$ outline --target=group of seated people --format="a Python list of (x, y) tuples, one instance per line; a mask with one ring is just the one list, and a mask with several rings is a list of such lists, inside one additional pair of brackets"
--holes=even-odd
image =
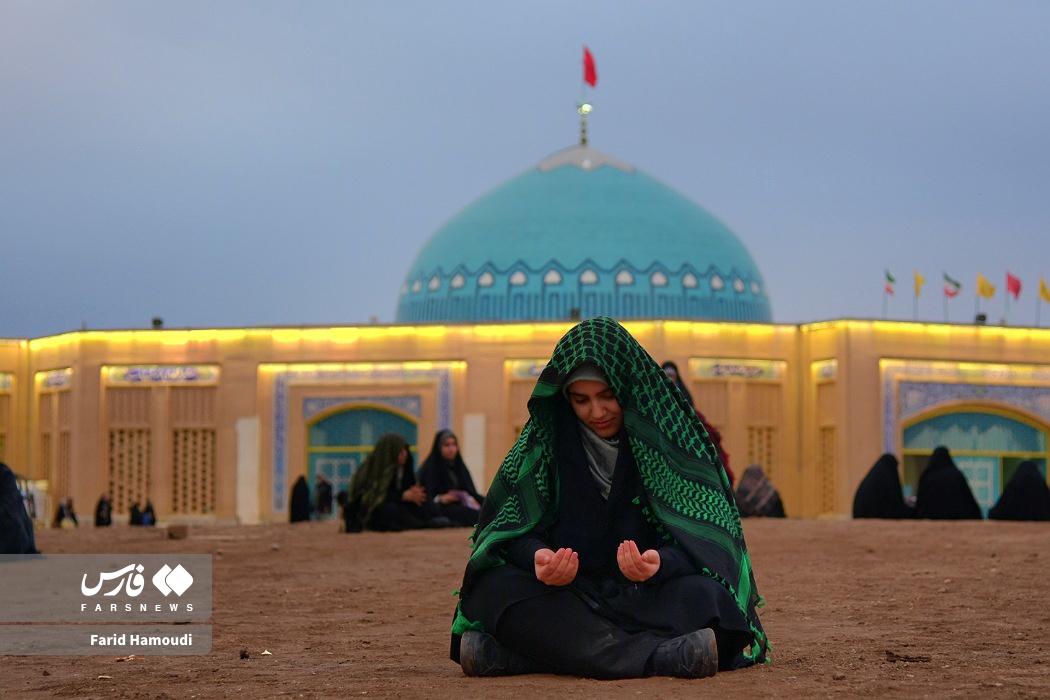
[[(414, 470), (413, 459), (407, 440), (399, 434), (389, 433), (380, 437), (370, 454), (355, 472), (348, 490), (338, 495), (344, 532), (375, 531), (398, 531), (439, 527), (474, 527), (485, 498), (478, 492), (460, 451), (457, 437), (453, 431), (445, 429), (436, 432), (430, 452), (418, 470)], [(734, 492), (740, 517), (786, 517), (784, 506), (777, 490), (758, 464), (752, 464), (745, 471)], [(732, 487), (734, 480), (726, 465), (726, 458), (713, 427), (706, 426)], [(664, 363), (664, 369), (692, 407), (692, 398), (675, 372), (668, 371), (668, 363)], [(293, 512), (297, 501), (308, 502), (304, 492), (298, 499), (293, 492)], [(306, 492), (305, 478), (301, 477), (295, 488)], [(309, 520), (308, 513), (298, 519)]]
[[(947, 447), (939, 446), (932, 453), (920, 476), (914, 501), (905, 498), (898, 469), (899, 461), (893, 454), (887, 453), (879, 458), (859, 485), (853, 501), (853, 518), (905, 519), (909, 518), (951, 520), (983, 519), (982, 510), (974, 496), (964, 475), (954, 462)], [(999, 520), (1050, 521), (1050, 490), (1045, 477), (1034, 461), (1026, 460), (1018, 465), (995, 505), (988, 510), (988, 519)]]
[(398, 433), (388, 433), (380, 437), (372, 451), (355, 472), (348, 490), (338, 497), (345, 532), (356, 532), (366, 529), (377, 531), (391, 531), (456, 526), (468, 527), (475, 525), (484, 498), (477, 490), (460, 452), (457, 437), (450, 429), (436, 432), (430, 453), (417, 473), (407, 440)]

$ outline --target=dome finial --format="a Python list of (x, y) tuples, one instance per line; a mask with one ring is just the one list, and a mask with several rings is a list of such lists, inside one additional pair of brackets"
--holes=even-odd
[(578, 106), (578, 111), (581, 116), (580, 125), (580, 145), (587, 145), (587, 116), (592, 109), (592, 105), (586, 102), (581, 102)]

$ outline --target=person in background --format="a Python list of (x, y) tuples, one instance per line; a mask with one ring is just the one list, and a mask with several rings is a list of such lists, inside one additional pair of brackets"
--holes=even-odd
[(1050, 521), (1050, 488), (1045, 477), (1034, 461), (1026, 460), (1021, 463), (1007, 484), (997, 502), (988, 512), (988, 518), (994, 520), (1037, 521)]
[(720, 433), (714, 426), (709, 423), (701, 411), (697, 407), (690, 391), (683, 380), (676, 364), (672, 361), (666, 361), (661, 365), (664, 371), (673, 381), (676, 387), (681, 391), (703, 425), (716, 449), (731, 486), (735, 481), (735, 476), (730, 467), (729, 456), (722, 443)]
[(450, 655), (470, 677), (536, 672), (606, 679), (663, 676), (697, 678), (766, 661), (769, 646), (755, 609), (760, 600), (728, 481), (714, 447), (682, 393), (638, 342), (615, 320), (601, 316), (576, 325), (558, 343), (528, 402), (529, 420), (502, 463), (488, 491), (475, 531), (452, 629)]
[(315, 479), (315, 518), (318, 520), (326, 520), (331, 516), (333, 507), (333, 488), (331, 483), (322, 472), (317, 472)]
[(741, 517), (774, 517), (781, 518), (786, 517), (784, 506), (778, 492), (772, 483), (765, 475), (760, 465), (752, 464), (744, 472), (736, 487), (736, 502)]
[(108, 494), (102, 494), (99, 499), (95, 511), (95, 527), (107, 527), (112, 525), (112, 506)]
[(379, 438), (373, 450), (364, 460), (351, 479), (345, 512), (345, 532), (357, 532), (364, 528), (379, 531), (398, 531), (447, 526), (450, 522), (437, 514), (424, 489), (416, 480), (411, 453), (407, 441), (400, 434), (388, 433)]
[(933, 452), (920, 476), (916, 498), (915, 513), (917, 518), (926, 519), (958, 520), (965, 519), (983, 519), (982, 511), (975, 498), (964, 475), (955, 464), (947, 447), (939, 445)]
[(142, 511), (140, 524), (143, 526), (152, 526), (156, 525), (156, 518), (153, 505), (150, 499), (148, 499), (145, 507)]
[(0, 462), (0, 554), (40, 554), (36, 548), (34, 527), (24, 502), (22, 493), (18, 486), (18, 478), (6, 463)]
[(907, 519), (914, 517), (914, 509), (905, 502), (898, 468), (899, 462), (895, 455), (888, 452), (879, 457), (857, 488), (853, 503), (853, 518)]
[(441, 430), (436, 433), (430, 453), (420, 468), (418, 475), (419, 482), (435, 504), (440, 515), (447, 517), (454, 526), (473, 526), (476, 522), (483, 498), (477, 491), (469, 471), (461, 455), (456, 435), (450, 430)]
[(72, 528), (79, 527), (79, 523), (73, 507), (73, 503), (71, 498), (67, 498), (60, 501), (54, 521), (54, 527), (60, 527)]
[(309, 488), (305, 476), (301, 475), (296, 479), (293, 485), (290, 497), (289, 510), (289, 522), (293, 523), (300, 522), (304, 522), (310, 520), (310, 505)]

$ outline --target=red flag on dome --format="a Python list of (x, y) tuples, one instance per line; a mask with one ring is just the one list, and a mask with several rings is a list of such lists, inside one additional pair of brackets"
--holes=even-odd
[(1015, 297), (1015, 300), (1018, 299), (1021, 291), (1021, 280), (1017, 277), (1008, 272), (1006, 274), (1006, 280), (1007, 292)]
[(586, 46), (584, 48), (583, 62), (584, 70), (584, 81), (592, 87), (596, 87), (597, 77), (596, 66), (593, 56)]

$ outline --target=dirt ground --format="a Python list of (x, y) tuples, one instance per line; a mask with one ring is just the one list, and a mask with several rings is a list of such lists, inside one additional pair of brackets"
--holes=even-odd
[(0, 656), (0, 696), (7, 698), (269, 698), (388, 697), (427, 698), (682, 697), (699, 693), (715, 697), (798, 697), (999, 698), (1050, 697), (1050, 523), (749, 520), (744, 525), (760, 591), (767, 601), (760, 615), (774, 647), (772, 664), (697, 680), (658, 678), (624, 681), (599, 681), (547, 675), (468, 679), (448, 657), (448, 627), (468, 547), (468, 529), (455, 529), (389, 534), (339, 534), (335, 522), (248, 526), (192, 526), (187, 540), (167, 539), (164, 527), (38, 531), (37, 545), (45, 553), (209, 553), (213, 555), (213, 648), (205, 656), (155, 656), (119, 663), (116, 656)]

